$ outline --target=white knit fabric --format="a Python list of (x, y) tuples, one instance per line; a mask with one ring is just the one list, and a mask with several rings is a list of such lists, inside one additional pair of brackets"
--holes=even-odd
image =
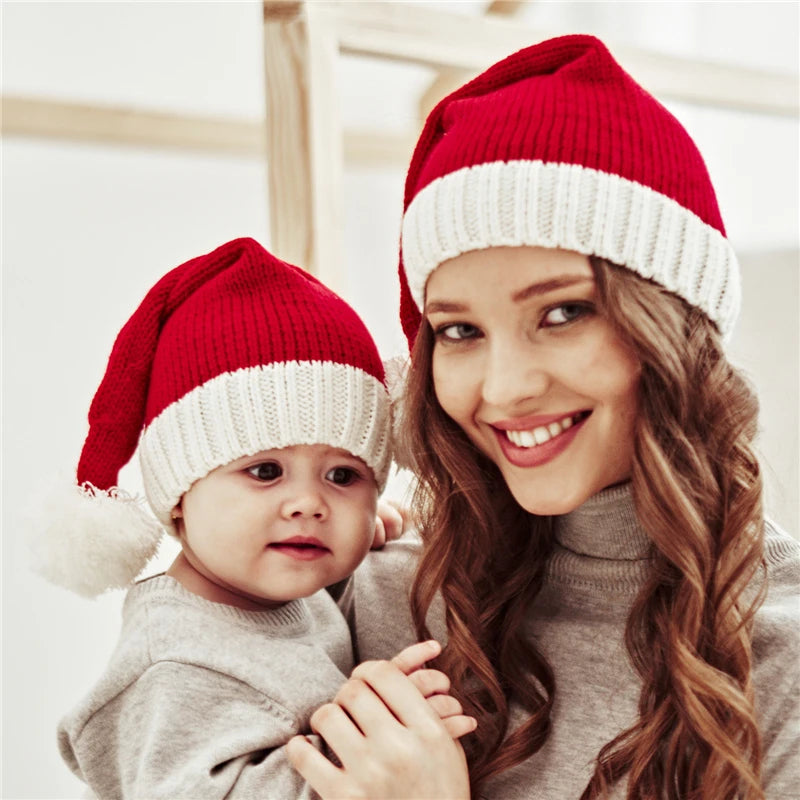
[(384, 487), (390, 464), (390, 432), (388, 395), (382, 383), (364, 371), (340, 363), (314, 361), (276, 363), (224, 373), (197, 387), (159, 414), (143, 432), (138, 446), (146, 496), (158, 519), (171, 530), (170, 512), (193, 483), (218, 467), (259, 451), (301, 444), (324, 444), (343, 449), (362, 459), (372, 469), (380, 490)]
[(566, 249), (597, 256), (626, 267), (658, 283), (704, 311), (716, 323), (724, 336), (729, 336), (739, 310), (741, 290), (737, 258), (726, 238), (677, 202), (641, 184), (583, 166), (519, 160), (487, 163), (454, 171), (432, 182), (415, 196), (404, 216), (402, 235), (403, 262), (411, 294), (422, 311), (427, 279), (440, 263), (466, 252), (500, 246), (537, 246)]

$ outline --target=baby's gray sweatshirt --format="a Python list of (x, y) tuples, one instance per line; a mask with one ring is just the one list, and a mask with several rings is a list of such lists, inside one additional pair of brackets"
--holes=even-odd
[[(486, 800), (577, 800), (585, 790), (600, 748), (636, 721), (641, 684), (629, 661), (623, 638), (630, 607), (649, 570), (650, 541), (637, 520), (629, 485), (604, 490), (575, 511), (555, 520), (556, 547), (548, 565), (544, 586), (530, 610), (525, 630), (555, 670), (556, 688), (551, 732), (543, 748), (524, 762), (487, 782), (482, 794)], [(768, 523), (766, 530), (767, 597), (756, 617), (753, 645), (756, 708), (763, 739), (763, 782), (768, 800), (798, 800), (800, 793), (800, 544)], [(407, 603), (408, 592), (420, 549), (419, 541), (408, 537), (371, 554), (354, 576), (355, 624), (359, 659), (389, 658), (400, 648), (416, 640)], [(441, 603), (429, 615), (430, 631), (444, 642), (446, 634)], [(512, 702), (512, 728), (524, 721), (526, 714)], [(624, 786), (618, 786), (612, 797), (625, 798)], [(497, 547), (502, 547), (503, 531), (497, 531)], [(458, 547), (457, 531), (452, 546)]]
[(134, 585), (125, 599), (121, 636), (103, 676), (80, 705), (61, 722), (57, 735), (61, 754), (70, 767), (101, 800), (128, 798), (211, 800), (215, 798), (251, 798), (259, 800), (281, 800), (317, 797), (288, 764), (283, 747), (294, 734), (307, 731), (312, 711), (333, 697), (353, 668), (350, 632), (340, 612), (326, 590), (273, 610), (249, 611), (211, 602), (189, 592), (170, 576), (160, 575)]

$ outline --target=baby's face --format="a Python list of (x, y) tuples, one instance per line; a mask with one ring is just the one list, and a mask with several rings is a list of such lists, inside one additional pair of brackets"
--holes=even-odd
[(372, 472), (361, 460), (346, 451), (323, 445), (299, 445), (277, 450), (262, 451), (216, 469), (194, 484), (182, 498), (179, 530), (185, 557), (206, 579), (237, 596), (267, 607), (311, 594), (350, 575), (372, 546), (378, 491)]

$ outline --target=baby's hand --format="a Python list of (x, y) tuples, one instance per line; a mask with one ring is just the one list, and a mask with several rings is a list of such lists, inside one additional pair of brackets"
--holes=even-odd
[(378, 502), (376, 516), (376, 524), (371, 549), (380, 549), (388, 542), (399, 538), (407, 530), (409, 512), (394, 502), (380, 498)]
[(439, 655), (441, 651), (441, 646), (435, 639), (409, 646), (396, 655), (391, 662), (405, 674), (427, 701), (432, 710), (439, 716), (443, 724), (454, 740), (475, 730), (477, 723), (475, 718), (464, 714), (460, 702), (449, 694), (450, 688), (450, 681), (446, 674), (438, 670), (425, 668), (425, 663)]

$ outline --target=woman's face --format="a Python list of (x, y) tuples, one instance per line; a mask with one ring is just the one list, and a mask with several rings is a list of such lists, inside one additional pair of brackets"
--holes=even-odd
[(425, 316), (434, 331), (433, 374), (436, 395), (443, 409), (499, 468), (513, 496), (526, 511), (541, 515), (567, 514), (598, 491), (630, 478), (640, 365), (598, 310), (594, 274), (587, 258), (575, 252), (534, 247), (503, 247), (465, 253), (441, 264), (427, 282)]

